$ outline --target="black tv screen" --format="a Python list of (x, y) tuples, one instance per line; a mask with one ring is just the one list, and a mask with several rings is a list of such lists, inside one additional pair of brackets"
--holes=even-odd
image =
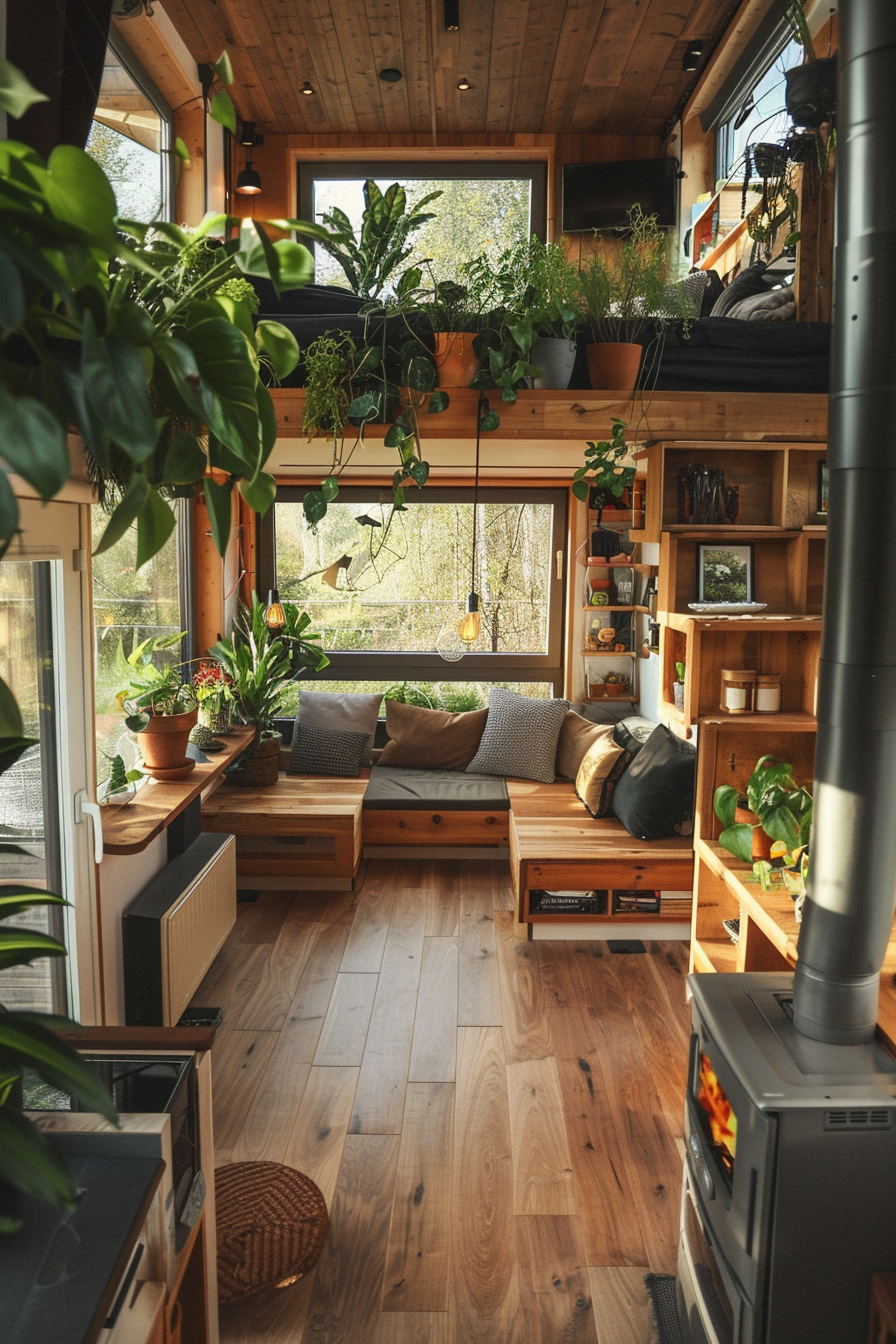
[(679, 163), (677, 159), (666, 158), (574, 164), (563, 165), (562, 232), (623, 229), (627, 226), (629, 207), (639, 203), (645, 215), (656, 215), (660, 227), (675, 227), (678, 222), (679, 187)]

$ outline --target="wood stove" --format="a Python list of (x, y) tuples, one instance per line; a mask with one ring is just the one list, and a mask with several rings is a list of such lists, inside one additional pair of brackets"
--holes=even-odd
[(686, 1110), (686, 1158), (678, 1274), (679, 1311), (684, 1339), (696, 1344), (866, 1344), (871, 1273), (896, 1269), (896, 1061), (875, 1042), (851, 1047), (813, 1041), (796, 1030), (792, 1018), (793, 977), (787, 974), (692, 975), (693, 1017)]

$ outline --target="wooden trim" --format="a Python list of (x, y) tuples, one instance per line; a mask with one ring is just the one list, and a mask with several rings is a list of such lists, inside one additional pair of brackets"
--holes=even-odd
[(684, 110), (682, 118), (683, 123), (698, 116), (709, 104), (737, 64), (744, 49), (761, 21), (771, 7), (772, 0), (743, 0), (711, 60), (702, 74)]
[(97, 1050), (184, 1051), (204, 1052), (213, 1048), (217, 1030), (212, 1027), (112, 1026), (95, 1026), (72, 1029), (59, 1029), (55, 1034), (82, 1050), (87, 1049)]

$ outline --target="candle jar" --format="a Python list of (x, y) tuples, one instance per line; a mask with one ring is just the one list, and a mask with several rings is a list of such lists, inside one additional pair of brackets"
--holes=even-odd
[(758, 674), (756, 678), (754, 707), (756, 713), (777, 713), (781, 711), (782, 679), (781, 674)]
[(721, 687), (720, 710), (731, 714), (752, 712), (754, 707), (754, 694), (757, 675), (755, 671), (744, 669), (721, 669)]

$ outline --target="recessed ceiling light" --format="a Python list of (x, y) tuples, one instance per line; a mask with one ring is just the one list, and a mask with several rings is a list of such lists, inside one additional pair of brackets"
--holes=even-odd
[(446, 31), (459, 31), (460, 25), (460, 0), (444, 0), (443, 8), (444, 20), (444, 27)]
[(399, 69), (392, 67), (382, 69), (379, 73), (379, 78), (385, 82), (392, 83), (400, 82), (403, 77), (402, 73)]
[(304, 96), (314, 96), (315, 90), (309, 81), (306, 80), (301, 87), (301, 91)]
[(461, 77), (457, 84), (457, 88), (462, 91), (468, 91), (471, 87), (469, 80), (465, 77)]
[(703, 54), (704, 44), (702, 40), (696, 40), (689, 43), (683, 56), (682, 65), (684, 71), (689, 72), (696, 71), (699, 65)]

